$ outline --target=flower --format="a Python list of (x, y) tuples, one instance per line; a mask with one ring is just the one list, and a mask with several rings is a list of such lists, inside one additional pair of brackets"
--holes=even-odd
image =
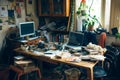
[(81, 3), (86, 3), (86, 0), (82, 0)]
[(85, 12), (87, 7), (86, 4), (86, 0), (82, 0), (80, 3), (80, 5), (77, 11), (77, 14), (80, 15), (84, 16), (86, 13), (87, 12)]

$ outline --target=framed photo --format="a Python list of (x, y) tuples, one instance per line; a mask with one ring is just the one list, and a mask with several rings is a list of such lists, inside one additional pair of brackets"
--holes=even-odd
[(8, 13), (7, 6), (0, 6), (0, 17), (8, 17)]
[(29, 15), (30, 16), (32, 12), (31, 9), (33, 8), (32, 5), (33, 1), (31, 0), (25, 0), (25, 7), (26, 15)]

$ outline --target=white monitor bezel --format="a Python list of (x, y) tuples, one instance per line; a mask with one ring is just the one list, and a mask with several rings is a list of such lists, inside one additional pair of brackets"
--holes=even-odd
[[(24, 37), (32, 35), (35, 35), (35, 22), (33, 21), (29, 21), (31, 22), (23, 22), (19, 23), (19, 31), (20, 37)], [(28, 23), (33, 23), (34, 30), (33, 33), (26, 34), (22, 35), (21, 32), (21, 25), (24, 24), (30, 24)]]

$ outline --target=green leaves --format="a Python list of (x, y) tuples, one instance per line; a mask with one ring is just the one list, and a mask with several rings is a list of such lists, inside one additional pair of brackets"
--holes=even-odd
[(0, 19), (0, 23), (2, 23), (2, 19)]
[(119, 38), (120, 40), (120, 33), (116, 33), (116, 38)]

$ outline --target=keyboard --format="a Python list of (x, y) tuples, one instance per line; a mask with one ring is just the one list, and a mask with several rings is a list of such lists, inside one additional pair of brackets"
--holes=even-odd
[(21, 42), (28, 42), (28, 40), (18, 40)]
[(82, 46), (76, 46), (70, 45), (66, 45), (66, 47), (76, 50), (81, 50), (82, 48)]
[(31, 37), (27, 40), (33, 40), (38, 38), (38, 36), (36, 37)]

